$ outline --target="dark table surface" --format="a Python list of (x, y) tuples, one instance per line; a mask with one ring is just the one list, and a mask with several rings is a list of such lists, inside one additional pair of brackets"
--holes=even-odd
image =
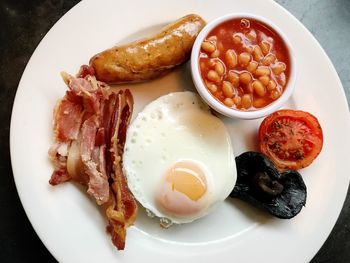
[[(0, 7), (0, 130), (0, 212), (0, 262), (35, 262), (39, 260), (43, 262), (55, 262), (54, 257), (49, 253), (36, 234), (27, 218), (18, 196), (12, 173), (9, 146), (9, 131), (12, 106), (18, 84), (24, 69), (32, 53), (40, 41), (57, 20), (78, 2), (77, 0), (14, 1), (10, 0), (0, 0)], [(334, 40), (332, 36), (320, 34), (318, 14), (326, 13), (326, 17), (321, 18), (329, 21), (326, 26), (328, 31), (336, 30), (340, 31), (347, 30), (345, 38), (349, 39), (350, 33), (350, 1), (346, 0), (295, 0), (291, 1), (277, 0), (305, 24), (321, 43), (335, 65), (343, 84), (348, 98), (350, 88), (349, 59), (344, 62), (344, 56), (350, 58), (350, 48), (344, 38), (336, 40), (336, 43), (329, 43), (328, 39)], [(350, 262), (350, 200), (349, 193), (335, 227), (325, 243), (311, 262)], [(334, 46), (342, 48), (344, 52), (341, 57), (334, 50)], [(343, 3), (340, 13), (334, 7), (342, 3)], [(320, 6), (326, 9), (318, 10)], [(346, 19), (345, 22), (338, 19)], [(345, 29), (340, 27), (349, 26)]]

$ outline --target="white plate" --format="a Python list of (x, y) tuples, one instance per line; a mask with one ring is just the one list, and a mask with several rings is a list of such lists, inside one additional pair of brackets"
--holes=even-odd
[[(348, 157), (350, 125), (348, 108), (342, 87), (336, 72), (327, 56), (311, 34), (289, 13), (272, 1), (247, 0), (243, 1), (224, 0), (211, 2), (194, 0), (160, 1), (85, 1), (80, 3), (59, 20), (42, 41), (31, 58), (21, 79), (14, 105), (11, 126), (11, 157), (17, 189), (26, 212), (34, 228), (51, 253), (61, 262), (145, 262), (165, 260), (169, 262), (193, 262), (199, 258), (202, 262), (222, 261), (228, 259), (238, 262), (305, 262), (311, 259), (328, 236), (341, 210), (349, 183)], [(84, 189), (71, 183), (53, 187), (48, 184), (52, 168), (47, 156), (47, 151), (52, 141), (51, 121), (54, 104), (64, 93), (66, 88), (59, 74), (61, 70), (73, 73), (94, 54), (117, 43), (141, 37), (157, 30), (163, 25), (189, 13), (197, 13), (208, 21), (218, 16), (230, 12), (250, 12), (265, 16), (277, 24), (287, 33), (294, 48), (298, 64), (298, 76), (295, 93), (286, 106), (309, 111), (318, 117), (324, 132), (324, 148), (317, 160), (308, 168), (301, 171), (308, 189), (307, 205), (296, 218), (289, 220), (276, 220), (239, 201), (227, 201), (212, 214), (194, 223), (165, 230), (160, 228), (155, 220), (146, 218), (142, 209), (135, 225), (128, 229), (125, 251), (118, 251), (113, 247), (105, 230), (105, 218), (92, 200), (87, 197)], [(163, 78), (143, 84), (129, 86), (134, 93), (136, 105), (134, 115), (150, 101), (171, 91), (193, 88), (188, 64)], [(225, 120), (231, 132), (235, 154), (255, 149), (256, 131), (261, 120), (249, 121), (233, 121)]]

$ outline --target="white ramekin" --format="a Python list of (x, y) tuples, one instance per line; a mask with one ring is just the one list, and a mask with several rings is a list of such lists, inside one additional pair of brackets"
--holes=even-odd
[[(207, 24), (202, 30), (196, 39), (193, 46), (191, 56), (191, 72), (193, 81), (198, 92), (204, 101), (212, 108), (216, 111), (224, 115), (232, 118), (251, 119), (260, 118), (270, 114), (280, 108), (289, 98), (293, 92), (296, 78), (296, 66), (295, 57), (293, 53), (293, 49), (287, 37), (280, 28), (266, 18), (256, 15), (248, 13), (231, 13), (218, 17)], [(199, 54), (202, 43), (206, 37), (215, 27), (224, 22), (236, 18), (244, 18), (253, 19), (261, 22), (267, 25), (275, 31), (281, 38), (284, 42), (289, 53), (290, 65), (290, 74), (288, 82), (281, 96), (277, 100), (266, 106), (260, 109), (249, 111), (240, 110), (227, 107), (216, 99), (207, 89), (201, 76), (199, 65)]]

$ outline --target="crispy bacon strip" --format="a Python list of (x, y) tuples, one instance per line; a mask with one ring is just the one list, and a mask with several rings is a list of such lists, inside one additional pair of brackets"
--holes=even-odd
[[(94, 197), (99, 205), (107, 202), (109, 198), (109, 186), (107, 174), (104, 172), (105, 168), (98, 165), (102, 163), (99, 157), (100, 153), (100, 149), (95, 147), (96, 143), (96, 136), (98, 129), (97, 115), (93, 115), (93, 116), (86, 120), (83, 125), (81, 129), (82, 138), (80, 148), (81, 154), (81, 158), (84, 165), (85, 172), (89, 177), (87, 194), (88, 193)], [(94, 158), (93, 153), (96, 148), (97, 153), (97, 157)], [(106, 149), (102, 146), (99, 148)]]
[(127, 182), (122, 170), (121, 155), (122, 157), (126, 136), (126, 130), (130, 122), (132, 110), (133, 110), (133, 99), (129, 89), (124, 92), (118, 92), (118, 99), (115, 104), (114, 110), (111, 117), (110, 124), (111, 135), (110, 144), (110, 158), (113, 164), (111, 176), (112, 181), (111, 185), (112, 195), (113, 195), (111, 204), (107, 207), (106, 214), (109, 221), (109, 225), (107, 229), (111, 234), (113, 243), (119, 249), (124, 249), (125, 243), (126, 228), (134, 223), (137, 213), (137, 205), (127, 186)]
[(53, 185), (57, 185), (66, 181), (72, 180), (87, 186), (87, 191), (96, 201), (98, 205), (104, 205), (108, 222), (107, 230), (111, 235), (113, 244), (119, 249), (125, 249), (126, 228), (135, 222), (137, 211), (137, 204), (128, 188), (126, 178), (122, 170), (122, 157), (126, 136), (126, 131), (129, 124), (133, 108), (133, 97), (129, 90), (114, 92), (105, 84), (96, 80), (90, 73), (94, 72), (86, 68), (82, 68), (77, 79), (65, 73), (62, 76), (69, 89), (63, 99), (57, 103), (54, 113), (54, 124), (55, 144), (49, 149), (49, 156), (54, 166), (54, 171), (49, 182)]

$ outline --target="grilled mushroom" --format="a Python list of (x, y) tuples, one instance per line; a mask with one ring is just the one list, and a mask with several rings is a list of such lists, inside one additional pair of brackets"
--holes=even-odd
[(306, 195), (307, 197), (306, 187), (300, 174), (295, 171), (286, 171), (280, 174), (279, 172), (271, 161), (263, 154), (255, 152), (246, 152), (237, 157), (236, 156), (237, 174), (237, 182), (230, 196), (246, 201), (255, 206), (263, 209), (267, 211), (271, 214), (279, 218), (286, 219), (290, 219), (299, 213), (306, 202)]

